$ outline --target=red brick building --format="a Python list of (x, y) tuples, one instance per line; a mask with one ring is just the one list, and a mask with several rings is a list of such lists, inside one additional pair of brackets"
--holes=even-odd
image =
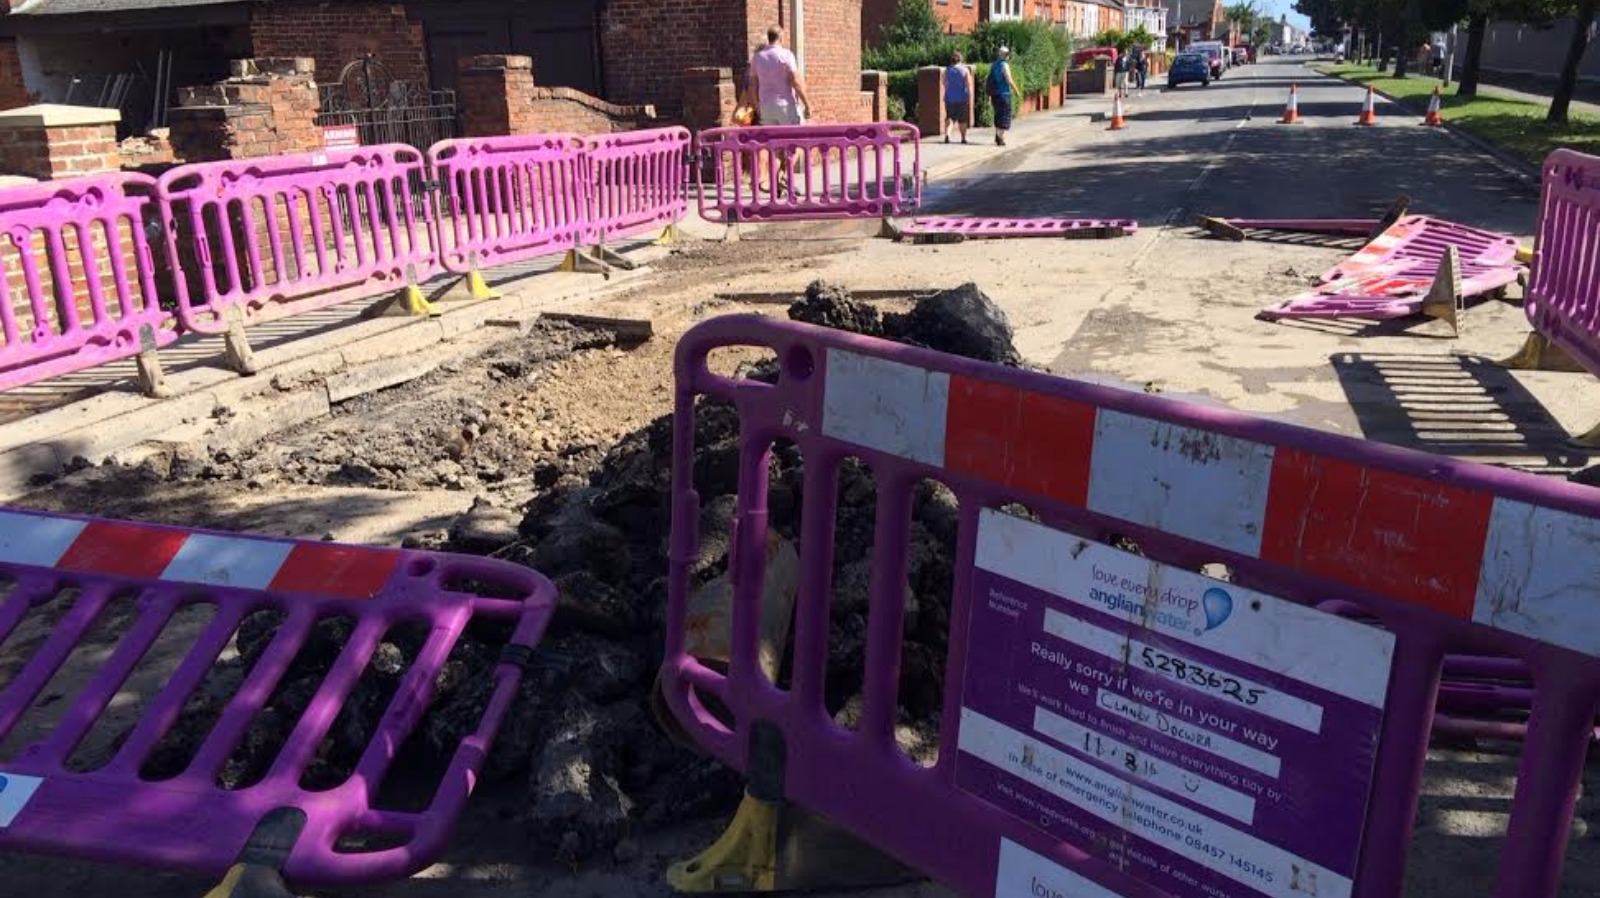
[(173, 86), (209, 84), (227, 76), (229, 60), (256, 57), (311, 57), (317, 61), (317, 80), (327, 86), (364, 58), (375, 61), (385, 82), (400, 82), (422, 91), (457, 88), (460, 61), (482, 55), (524, 55), (533, 58), (535, 83), (542, 87), (568, 88), (616, 105), (654, 105), (665, 118), (675, 116), (682, 105), (684, 68), (700, 66), (731, 66), (742, 79), (750, 55), (772, 23), (789, 27), (821, 120), (848, 120), (861, 115), (860, 68), (861, 0), (409, 0), (405, 3), (359, 0), (166, 0), (154, 6), (147, 0), (0, 0), (0, 109), (39, 101), (92, 103), (121, 75), (131, 84), (123, 108), (126, 125), (136, 130), (148, 117), (154, 99), (149, 76), (163, 50), (172, 52)]

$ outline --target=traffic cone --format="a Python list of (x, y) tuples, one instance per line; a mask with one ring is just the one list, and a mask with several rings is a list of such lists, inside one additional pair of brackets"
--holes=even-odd
[(1292, 84), (1290, 90), (1287, 105), (1283, 115), (1280, 121), (1281, 124), (1297, 124), (1301, 122), (1298, 108), (1297, 85)]
[(1121, 95), (1116, 95), (1114, 99), (1111, 121), (1108, 130), (1120, 130), (1126, 127)]
[(1436, 86), (1428, 106), (1423, 124), (1432, 127), (1442, 127), (1444, 123), (1441, 116), (1441, 88)]
[(1369, 86), (1366, 98), (1364, 102), (1363, 108), (1356, 124), (1363, 126), (1372, 126), (1377, 124), (1377, 118), (1375, 110), (1375, 91), (1373, 87)]

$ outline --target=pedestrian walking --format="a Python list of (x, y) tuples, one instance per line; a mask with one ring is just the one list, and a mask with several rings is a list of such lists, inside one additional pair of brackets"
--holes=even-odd
[(952, 55), (952, 61), (944, 73), (944, 97), (947, 115), (944, 131), (944, 143), (949, 144), (952, 123), (958, 129), (962, 144), (968, 144), (968, 132), (972, 119), (972, 103), (974, 95), (974, 78), (972, 70), (964, 64), (963, 54), (956, 50)]
[(1007, 46), (1001, 46), (998, 51), (996, 60), (991, 66), (987, 82), (987, 92), (994, 110), (995, 144), (1001, 146), (1006, 145), (1006, 134), (1011, 129), (1013, 114), (1013, 101), (1022, 94), (1012, 74), (1009, 59), (1011, 52)]
[(1139, 96), (1143, 97), (1146, 86), (1150, 65), (1149, 52), (1141, 47), (1136, 58), (1137, 84)]
[(1130, 59), (1128, 54), (1119, 54), (1114, 63), (1114, 73), (1113, 84), (1115, 95), (1120, 98), (1128, 98), (1128, 78), (1130, 66)]
[(799, 73), (798, 63), (793, 53), (782, 45), (784, 30), (778, 25), (767, 30), (767, 45), (752, 56), (750, 67), (750, 75), (759, 106), (759, 120), (762, 125), (801, 125), (810, 106), (803, 78)]

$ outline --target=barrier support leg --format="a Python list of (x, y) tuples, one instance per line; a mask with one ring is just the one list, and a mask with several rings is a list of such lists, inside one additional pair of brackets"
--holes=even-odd
[(710, 848), (696, 857), (668, 868), (667, 883), (682, 893), (735, 893), (853, 889), (892, 885), (922, 878), (905, 866), (827, 822), (787, 802), (782, 795), (787, 750), (781, 730), (769, 723), (755, 720), (750, 729), (750, 780), (746, 795), (726, 831)]
[(902, 240), (903, 236), (897, 225), (891, 216), (885, 215), (881, 221), (880, 229), (877, 236), (882, 239), (889, 239), (897, 241)]
[(1511, 370), (1531, 370), (1574, 373), (1582, 373), (1586, 370), (1580, 365), (1562, 348), (1553, 344), (1544, 336), (1532, 331), (1528, 336), (1522, 348), (1510, 357), (1495, 363), (1497, 366)]
[(1447, 321), (1453, 333), (1459, 336), (1459, 313), (1464, 307), (1463, 287), (1460, 275), (1459, 249), (1454, 245), (1448, 246), (1440, 261), (1438, 272), (1429, 293), (1424, 299), (1421, 310), (1423, 314), (1433, 318)]
[(261, 820), (233, 866), (219, 885), (206, 894), (205, 898), (294, 898), (278, 872), (287, 859), (302, 831), (305, 823), (305, 813), (297, 809), (281, 809), (269, 813)]
[(666, 225), (659, 237), (653, 241), (653, 245), (660, 246), (675, 245), (679, 239), (679, 232), (676, 223)]
[(1569, 444), (1578, 447), (1591, 450), (1600, 449), (1600, 423), (1586, 432), (1568, 439)]
[(205, 898), (294, 898), (278, 872), (270, 867), (254, 864), (237, 864), (229, 870), (222, 882), (206, 894)]
[(407, 285), (362, 313), (362, 318), (368, 319), (401, 315), (415, 317), (436, 317), (441, 314), (440, 310), (424, 296), (415, 274), (414, 268), (407, 267)]
[(483, 301), (500, 299), (501, 295), (488, 285), (482, 274), (475, 254), (469, 258), (469, 270), (464, 279), (470, 295), (473, 300)]
[(1223, 219), (1210, 216), (1197, 216), (1195, 225), (1213, 236), (1235, 242), (1242, 242), (1246, 240), (1246, 232)]
[(171, 390), (165, 381), (163, 369), (155, 342), (153, 328), (149, 325), (143, 325), (139, 331), (140, 351), (136, 357), (137, 380), (141, 393), (149, 398), (164, 398), (171, 395)]
[(228, 369), (242, 375), (253, 375), (258, 371), (258, 367), (249, 343), (242, 312), (236, 306), (229, 308), (225, 314), (228, 324), (228, 328), (224, 336), (224, 351), (225, 363)]

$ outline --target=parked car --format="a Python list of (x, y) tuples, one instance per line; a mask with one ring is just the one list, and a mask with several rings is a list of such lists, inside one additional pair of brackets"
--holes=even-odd
[(1229, 58), (1220, 42), (1198, 42), (1190, 46), (1190, 51), (1202, 53), (1208, 58), (1210, 65), (1210, 76), (1217, 79), (1221, 78), (1228, 64)]
[(1168, 73), (1168, 88), (1173, 89), (1185, 83), (1199, 83), (1203, 86), (1209, 86), (1212, 79), (1212, 60), (1203, 52), (1184, 52), (1175, 57)]

